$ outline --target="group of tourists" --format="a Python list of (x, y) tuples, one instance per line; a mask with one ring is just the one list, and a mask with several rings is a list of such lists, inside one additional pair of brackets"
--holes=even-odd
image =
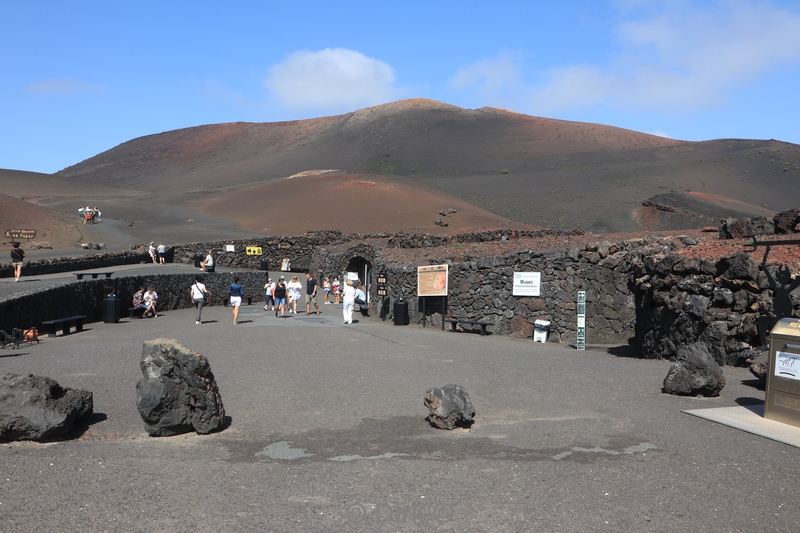
[(82, 218), (84, 224), (93, 224), (100, 221), (101, 213), (97, 207), (87, 206), (78, 209), (79, 214)]
[(143, 286), (140, 286), (134, 295), (132, 301), (132, 307), (135, 313), (141, 313), (142, 318), (153, 317), (157, 317), (157, 305), (158, 295), (152, 286), (148, 286), (146, 290)]
[[(297, 276), (292, 276), (291, 280), (287, 282), (285, 275), (280, 275), (276, 282), (269, 278), (264, 286), (265, 294), (265, 302), (264, 311), (275, 311), (275, 316), (281, 318), (297, 313), (297, 304), (301, 300), (303, 286)], [(324, 277), (323, 284), (323, 305), (339, 304), (341, 299), (343, 306), (343, 324), (352, 324), (352, 314), (355, 304), (359, 304), (363, 316), (368, 316), (365, 288), (359, 281), (348, 280), (342, 285), (336, 277), (331, 282), (329, 277)], [(306, 315), (312, 314), (311, 306), (314, 305), (314, 314), (321, 314), (317, 297), (319, 286), (318, 282), (312, 273), (306, 273), (305, 293)], [(335, 301), (330, 301), (332, 293)]]
[[(276, 283), (270, 277), (264, 286), (265, 294), (265, 304), (264, 309), (268, 311), (273, 310), (276, 317), (285, 317), (287, 313), (292, 314), (297, 314), (297, 306), (303, 295), (303, 285), (296, 275), (287, 283), (285, 275), (280, 275)], [(306, 274), (305, 292), (306, 314), (310, 316), (312, 303), (315, 309), (315, 314), (321, 314), (317, 300), (318, 282), (310, 272)]]
[(159, 242), (159, 244), (156, 248), (154, 241), (150, 241), (148, 248), (148, 251), (152, 261), (155, 264), (165, 264), (166, 247), (163, 242)]

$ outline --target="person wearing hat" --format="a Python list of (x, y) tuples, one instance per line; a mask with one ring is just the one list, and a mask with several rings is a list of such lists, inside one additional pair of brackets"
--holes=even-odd
[(275, 284), (271, 278), (268, 278), (267, 282), (264, 286), (265, 292), (265, 303), (264, 310), (275, 310), (275, 302), (273, 297), (273, 293), (275, 286)]
[(289, 312), (296, 314), (297, 312), (297, 302), (301, 299), (303, 287), (297, 276), (293, 276), (292, 279), (286, 286), (289, 292)]
[(276, 306), (275, 315), (277, 318), (279, 309), (281, 318), (285, 317), (285, 311), (287, 291), (285, 283), (285, 277), (281, 275), (272, 293), (274, 304)]

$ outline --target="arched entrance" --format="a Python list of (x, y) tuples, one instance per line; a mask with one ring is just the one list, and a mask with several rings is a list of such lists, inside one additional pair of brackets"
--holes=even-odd
[(346, 270), (347, 275), (351, 275), (348, 273), (353, 273), (357, 274), (359, 280), (362, 281), (367, 288), (367, 294), (369, 294), (369, 289), (371, 282), (373, 268), (371, 262), (360, 256), (354, 256), (349, 261)]

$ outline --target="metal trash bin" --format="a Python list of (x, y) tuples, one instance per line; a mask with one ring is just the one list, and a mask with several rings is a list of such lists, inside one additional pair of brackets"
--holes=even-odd
[(103, 299), (103, 319), (104, 323), (118, 323), (120, 318), (121, 304), (121, 300), (112, 295)]
[(260, 261), (260, 270), (263, 271), (267, 271), (268, 269), (268, 261), (266, 258), (262, 258)]
[(194, 256), (194, 265), (197, 269), (201, 267), (201, 263), (204, 259), (205, 256), (201, 253), (196, 253)]
[(770, 419), (800, 428), (800, 319), (785, 318), (778, 321), (770, 332), (769, 349), (769, 360), (764, 409), (764, 418)]
[(408, 304), (402, 297), (394, 301), (393, 316), (394, 314), (394, 325), (409, 325), (409, 319)]
[(549, 332), (550, 322), (545, 320), (535, 320), (534, 325), (533, 341), (545, 343), (547, 340), (548, 334)]

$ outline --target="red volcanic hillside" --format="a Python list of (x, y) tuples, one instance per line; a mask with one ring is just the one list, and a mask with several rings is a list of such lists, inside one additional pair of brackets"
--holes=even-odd
[[(50, 176), (4, 171), (4, 182), (26, 182), (9, 195), (68, 214), (86, 203), (102, 205), (106, 220), (118, 221), (123, 240), (197, 236), (194, 240), (257, 233), (300, 233), (311, 229), (339, 229), (346, 232), (410, 231), (452, 234), (478, 227), (548, 227), (604, 232), (697, 228), (717, 223), (720, 217), (772, 213), (800, 205), (800, 146), (775, 141), (731, 140), (684, 142), (602, 125), (555, 120), (488, 108), (468, 110), (430, 100), (414, 99), (377, 106), (338, 116), (276, 123), (229, 123), (186, 128), (134, 139)], [(456, 209), (447, 226), (434, 223), (440, 210)], [(78, 228), (86, 239), (99, 228)]]

